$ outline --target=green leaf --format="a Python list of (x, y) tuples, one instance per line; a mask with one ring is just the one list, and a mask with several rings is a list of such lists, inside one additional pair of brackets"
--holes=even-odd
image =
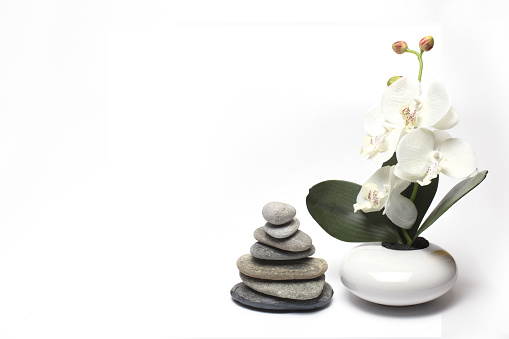
[[(425, 186), (419, 186), (414, 202), (418, 212), (417, 218), (413, 226), (407, 231), (410, 237), (414, 238), (421, 223), (435, 196), (438, 187), (439, 181), (438, 177), (432, 180), (431, 183)], [(402, 195), (408, 198), (410, 198), (414, 187), (414, 183), (412, 183), (406, 190), (402, 192)]]
[(465, 179), (452, 188), (446, 195), (442, 200), (430, 214), (423, 224), (421, 226), (415, 236), (416, 237), (424, 231), (430, 226), (444, 213), (453, 205), (459, 200), (482, 182), (486, 177), (488, 172), (489, 171), (485, 170), (470, 178)]
[(354, 213), (353, 205), (356, 203), (356, 199), (361, 187), (360, 185), (346, 181), (330, 180), (319, 183), (311, 188), (306, 199), (307, 209), (316, 222), (330, 235), (340, 240), (348, 242), (366, 242), (385, 241), (389, 242), (400, 243), (401, 239), (398, 233), (397, 227), (385, 216), (381, 212), (365, 213), (361, 211)]
[(394, 153), (392, 157), (387, 161), (382, 164), (382, 167), (387, 166), (392, 166), (397, 164), (398, 163), (396, 155), (396, 153)]

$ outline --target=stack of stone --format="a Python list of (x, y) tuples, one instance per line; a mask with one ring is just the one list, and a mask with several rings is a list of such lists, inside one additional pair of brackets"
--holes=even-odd
[(313, 310), (324, 306), (331, 300), (333, 293), (331, 286), (325, 282), (325, 272), (328, 267), (327, 262), (322, 259), (308, 257), (314, 254), (315, 248), (312, 244), (312, 239), (305, 233), (299, 229), (300, 223), (296, 216), (296, 209), (290, 205), (279, 202), (270, 202), (263, 207), (262, 214), (267, 223), (254, 231), (254, 236), (257, 241), (250, 249), (251, 254), (245, 254), (238, 259), (237, 264), (242, 282), (234, 286), (231, 291), (232, 298), (241, 303), (255, 308), (277, 310)]

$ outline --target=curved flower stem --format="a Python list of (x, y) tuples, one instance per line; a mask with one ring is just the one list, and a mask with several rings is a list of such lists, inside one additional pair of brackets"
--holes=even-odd
[(415, 181), (413, 191), (411, 196), (410, 199), (413, 203), (414, 202), (416, 197), (419, 186), (420, 185), (416, 182)]
[(409, 49), (407, 49), (406, 52), (414, 54), (417, 56), (419, 63), (419, 73), (418, 78), (419, 82), (421, 81), (423, 65), (422, 57), (423, 51), (422, 49), (420, 53)]
[(422, 55), (424, 51), (422, 49), (419, 56), (419, 60), (420, 66), (419, 71), (418, 80), (421, 81), (423, 66)]
[(408, 234), (406, 229), (403, 228), (401, 229), (404, 236), (407, 242), (407, 244), (412, 245), (413, 241), (413, 239), (411, 239), (411, 238)]

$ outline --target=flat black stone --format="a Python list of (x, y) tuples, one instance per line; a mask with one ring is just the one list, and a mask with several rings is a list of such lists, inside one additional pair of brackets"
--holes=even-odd
[(314, 310), (323, 307), (329, 303), (333, 295), (333, 288), (326, 282), (322, 293), (317, 298), (306, 300), (295, 300), (271, 296), (263, 294), (252, 289), (243, 283), (238, 283), (232, 288), (231, 293), (232, 298), (242, 304), (259, 309), (270, 310), (295, 311), (308, 310)]
[(386, 242), (382, 242), (382, 246), (388, 249), (395, 250), (415, 250), (424, 249), (428, 247), (429, 243), (426, 239), (422, 237), (418, 237), (417, 239), (413, 241), (412, 245), (406, 244), (401, 244)]

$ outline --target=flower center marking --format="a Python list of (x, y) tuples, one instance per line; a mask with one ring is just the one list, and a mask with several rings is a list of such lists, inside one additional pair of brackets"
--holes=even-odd
[(407, 132), (418, 126), (418, 120), (417, 118), (418, 112), (421, 106), (421, 104), (420, 100), (416, 98), (409, 104), (404, 106), (400, 108), (400, 113), (403, 119), (405, 129)]
[(387, 138), (387, 137), (390, 132), (390, 131), (380, 136), (376, 136), (366, 137), (368, 138), (367, 143), (375, 150), (381, 151), (385, 151), (388, 147), (385, 145)]
[(370, 190), (368, 194), (367, 198), (370, 202), (373, 207), (378, 207), (380, 204), (378, 197), (378, 191), (376, 190)]
[[(379, 136), (373, 136), (367, 135), (364, 139), (364, 145), (361, 149), (361, 156), (375, 152), (385, 152), (388, 148), (387, 140), (389, 136), (393, 131), (395, 129), (386, 127), (386, 132)], [(370, 155), (373, 156), (374, 153)]]
[(443, 157), (443, 155), (438, 151), (434, 151), (431, 156), (433, 160), (432, 164), (429, 166), (424, 177), (422, 181), (416, 181), (421, 185), (427, 185), (435, 178), (436, 178), (441, 169), (441, 164)]
[(368, 200), (371, 208), (379, 208), (381, 204), (381, 201), (384, 196), (383, 192), (379, 192), (379, 189), (377, 185), (373, 183), (369, 183), (365, 184), (363, 188), (362, 187), (364, 197)]

